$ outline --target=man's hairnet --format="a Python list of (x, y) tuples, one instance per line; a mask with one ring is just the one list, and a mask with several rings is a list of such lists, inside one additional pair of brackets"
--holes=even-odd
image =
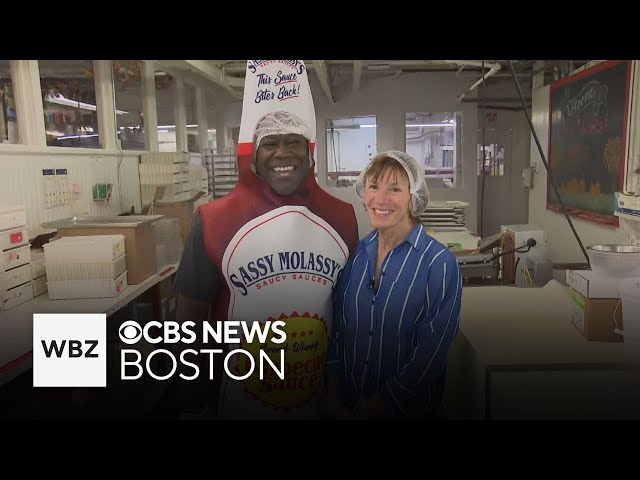
[(357, 195), (364, 200), (364, 191), (366, 184), (367, 173), (372, 164), (383, 157), (389, 157), (393, 159), (401, 165), (407, 174), (409, 180), (411, 200), (410, 207), (412, 216), (417, 217), (426, 209), (430, 196), (425, 177), (424, 170), (413, 157), (404, 152), (393, 150), (379, 153), (373, 157), (367, 166), (361, 172), (356, 182), (355, 187)]
[[(253, 136), (254, 152), (257, 151), (261, 141), (264, 137), (274, 135), (279, 135), (296, 134), (301, 135), (309, 141), (311, 138), (311, 131), (303, 121), (295, 114), (285, 111), (276, 111), (265, 115), (257, 122)], [(313, 161), (310, 154), (310, 165)]]

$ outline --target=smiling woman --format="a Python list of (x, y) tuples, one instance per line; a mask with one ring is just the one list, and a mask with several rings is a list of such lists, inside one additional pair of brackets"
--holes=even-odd
[(363, 200), (375, 229), (360, 241), (354, 254), (344, 268), (334, 292), (334, 314), (337, 325), (332, 336), (327, 364), (329, 371), (330, 410), (335, 417), (354, 416), (364, 418), (404, 417), (441, 418), (446, 362), (449, 349), (458, 329), (461, 300), (462, 277), (454, 255), (444, 246), (429, 236), (416, 219), (427, 206), (429, 195), (422, 166), (406, 152), (388, 151), (376, 155), (358, 178), (355, 190)]

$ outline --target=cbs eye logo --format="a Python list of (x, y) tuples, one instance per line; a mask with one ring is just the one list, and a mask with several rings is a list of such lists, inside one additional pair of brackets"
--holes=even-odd
[(130, 345), (137, 343), (141, 338), (143, 334), (142, 330), (139, 324), (133, 320), (129, 320), (124, 322), (119, 329), (119, 336), (123, 343)]

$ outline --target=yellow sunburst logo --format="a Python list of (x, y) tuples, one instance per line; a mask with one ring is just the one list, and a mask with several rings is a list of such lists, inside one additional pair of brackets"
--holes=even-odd
[[(252, 375), (244, 380), (245, 390), (258, 400), (276, 409), (290, 409), (302, 406), (313, 398), (322, 382), (324, 374), (324, 367), (328, 346), (328, 333), (324, 319), (316, 315), (311, 315), (307, 312), (301, 315), (294, 311), (291, 315), (281, 314), (277, 320), (285, 322), (283, 330), (286, 334), (286, 341), (280, 344), (269, 341), (261, 345), (257, 339), (250, 343), (244, 342), (241, 347), (252, 355), (255, 362), (255, 369)], [(280, 369), (281, 350), (284, 350), (285, 365), (284, 370), (284, 379), (281, 379), (268, 363), (264, 362), (263, 380), (260, 379), (260, 350), (264, 351), (275, 365)], [(238, 375), (245, 375), (250, 369), (250, 360), (242, 354), (239, 358), (237, 369)], [(272, 322), (277, 319), (269, 318)]]

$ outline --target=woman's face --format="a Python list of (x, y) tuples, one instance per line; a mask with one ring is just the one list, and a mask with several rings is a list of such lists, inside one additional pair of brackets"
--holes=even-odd
[(373, 180), (373, 176), (367, 176), (364, 194), (364, 202), (371, 221), (374, 228), (381, 230), (392, 228), (412, 221), (410, 215), (410, 185), (406, 173), (391, 169), (387, 169), (381, 173), (376, 181)]

